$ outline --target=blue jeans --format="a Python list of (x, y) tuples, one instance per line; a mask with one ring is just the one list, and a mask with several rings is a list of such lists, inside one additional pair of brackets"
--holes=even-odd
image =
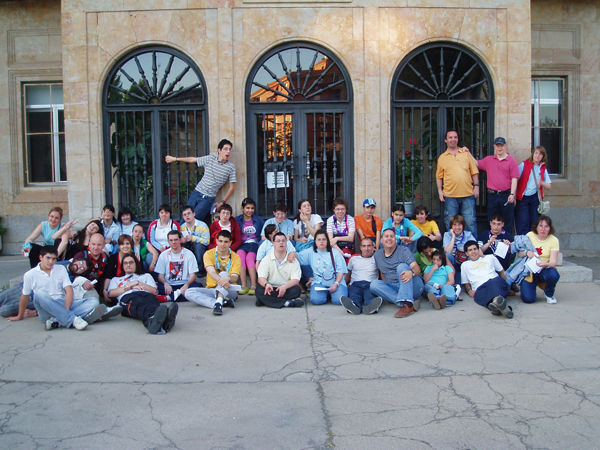
[(489, 223), (493, 214), (498, 213), (502, 214), (505, 224), (504, 228), (512, 234), (513, 232), (513, 226), (515, 210), (515, 203), (510, 203), (506, 204), (508, 200), (509, 193), (503, 194), (488, 194), (487, 199), (487, 218)]
[(532, 303), (536, 301), (536, 292), (537, 284), (541, 282), (546, 282), (544, 294), (549, 297), (553, 297), (555, 292), (555, 288), (560, 278), (560, 275), (556, 269), (551, 267), (542, 269), (539, 273), (533, 275), (533, 281), (530, 282), (523, 280), (520, 286), (521, 290), (521, 298), (524, 303)]
[(445, 197), (444, 222), (447, 230), (450, 230), (449, 222), (452, 217), (459, 214), (462, 215), (466, 223), (466, 229), (472, 233), (476, 238), (477, 234), (477, 227), (475, 207), (476, 203), (474, 196), (459, 198)]
[(203, 221), (206, 223), (211, 223), (213, 220), (206, 220), (206, 216), (210, 215), (214, 201), (216, 197), (210, 197), (194, 189), (193, 193), (191, 194), (187, 204), (192, 207), (196, 215), (196, 219)]
[(515, 223), (516, 235), (524, 235), (531, 230), (532, 227), (535, 223), (539, 215), (537, 211), (539, 204), (539, 199), (537, 193), (530, 196), (523, 196), (522, 200), (517, 202), (515, 209)]
[(69, 310), (65, 307), (63, 298), (57, 300), (51, 297), (47, 291), (43, 290), (37, 290), (34, 294), (34, 304), (39, 316), (40, 320), (44, 323), (52, 317), (57, 319), (61, 327), (70, 327), (75, 317), (84, 317), (97, 307), (99, 306), (98, 298), (93, 297), (89, 297), (73, 301)]
[(371, 282), (363, 280), (364, 281), (356, 281), (348, 286), (348, 297), (362, 310), (363, 306), (369, 305), (374, 297), (370, 289)]
[(348, 289), (346, 285), (339, 285), (337, 289), (334, 293), (324, 290), (316, 290), (316, 287), (324, 287), (317, 283), (313, 282), (311, 286), (310, 295), (310, 300), (312, 304), (318, 305), (322, 305), (326, 303), (328, 297), (331, 297), (332, 304), (341, 305), (341, 296), (348, 296)]
[(436, 289), (431, 282), (424, 285), (424, 291), (423, 295), (430, 293), (433, 293), (438, 299), (441, 295), (445, 295), (447, 299), (447, 304), (454, 304), (456, 299), (456, 292), (454, 286), (450, 285), (445, 285), (441, 286), (441, 289)]
[[(370, 289), (373, 295), (382, 297), (382, 299), (395, 304), (401, 307), (406, 302), (412, 304), (415, 300), (420, 298), (424, 288), (423, 280), (420, 276), (416, 276), (406, 283), (401, 282), (391, 283), (381, 280), (375, 280), (371, 282)], [(411, 270), (408, 264), (402, 262), (397, 268), (396, 273), (399, 280), (402, 272)]]
[(202, 273), (205, 272), (203, 258), (207, 248), (205, 245), (200, 242), (190, 242), (183, 245), (188, 249), (192, 250), (196, 258), (199, 270), (197, 271)]
[(456, 259), (455, 256), (449, 253), (446, 253), (447, 262), (453, 266), (455, 270), (455, 280), (456, 284), (461, 284), (460, 276), (461, 274), (461, 264), (456, 263)]

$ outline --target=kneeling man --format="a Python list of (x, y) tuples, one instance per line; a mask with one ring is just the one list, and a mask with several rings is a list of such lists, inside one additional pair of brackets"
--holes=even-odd
[(288, 307), (300, 307), (304, 305), (304, 301), (300, 299), (301, 291), (299, 283), (302, 274), (298, 260), (292, 259), (291, 263), (288, 259), (289, 254), (286, 248), (287, 242), (287, 238), (285, 234), (281, 232), (277, 232), (273, 239), (274, 250), (266, 255), (258, 269), (258, 286), (256, 290), (256, 306), (267, 306), (275, 308)]
[(491, 255), (481, 256), (478, 243), (472, 240), (466, 242), (464, 247), (469, 259), (462, 264), (461, 272), (462, 274), (462, 281), (469, 296), (473, 298), (480, 305), (489, 309), (493, 315), (503, 315), (509, 319), (513, 317), (513, 312), (511, 307), (507, 306), (506, 297), (509, 291), (509, 286), (502, 266), (495, 256)]

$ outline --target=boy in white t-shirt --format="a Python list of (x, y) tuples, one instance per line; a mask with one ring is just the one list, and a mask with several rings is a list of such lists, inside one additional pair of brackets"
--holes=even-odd
[(511, 307), (507, 305), (506, 298), (509, 292), (509, 286), (502, 266), (494, 255), (489, 255), (481, 256), (478, 243), (475, 241), (471, 240), (466, 242), (464, 247), (469, 259), (463, 263), (461, 268), (462, 282), (468, 295), (474, 299), (476, 303), (489, 309), (493, 315), (503, 315), (509, 319), (513, 317), (513, 312)]
[(168, 233), (168, 243), (171, 248), (161, 253), (155, 268), (155, 272), (158, 277), (158, 288), (159, 294), (168, 296), (175, 302), (181, 295), (181, 299), (185, 299), (185, 294), (188, 288), (193, 287), (202, 287), (202, 284), (196, 282), (196, 274), (198, 267), (196, 259), (193, 253), (182, 246), (181, 241), (181, 233), (175, 230)]
[(355, 255), (350, 258), (348, 265), (348, 272), (346, 276), (346, 281), (348, 284), (348, 297), (344, 296), (341, 297), (341, 302), (348, 312), (357, 315), (362, 313), (367, 314), (372, 314), (377, 313), (383, 301), (381, 297), (376, 297), (371, 293), (370, 288), (371, 281), (378, 279), (378, 272), (374, 257), (375, 246), (373, 242), (370, 238), (366, 237), (361, 240), (361, 255)]

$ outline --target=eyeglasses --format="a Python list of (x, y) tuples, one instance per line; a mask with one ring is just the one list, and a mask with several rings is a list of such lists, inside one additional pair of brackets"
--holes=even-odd
[(286, 213), (275, 213), (275, 216), (278, 217), (286, 217)]
[(135, 261), (134, 261), (128, 260), (130, 261), (126, 261), (121, 264), (125, 265), (134, 265), (135, 263)]
[(335, 207), (334, 212), (342, 212), (346, 211), (346, 208), (336, 208)]

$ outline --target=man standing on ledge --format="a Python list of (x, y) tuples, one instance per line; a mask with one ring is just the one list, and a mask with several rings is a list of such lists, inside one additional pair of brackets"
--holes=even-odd
[(437, 187), (440, 201), (445, 203), (444, 219), (446, 230), (450, 230), (449, 222), (451, 217), (461, 214), (464, 218), (467, 230), (477, 237), (477, 228), (475, 210), (475, 199), (479, 197), (479, 172), (475, 161), (466, 147), (458, 148), (458, 131), (448, 129), (445, 140), (448, 149), (439, 156), (437, 165), (436, 178)]
[(218, 145), (218, 156), (210, 155), (199, 157), (175, 157), (168, 155), (165, 158), (166, 163), (178, 162), (195, 163), (200, 167), (204, 167), (204, 174), (191, 195), (187, 203), (193, 208), (197, 219), (201, 220), (206, 222), (206, 216), (210, 214), (214, 202), (219, 189), (229, 180), (229, 188), (222, 201), (217, 204), (218, 207), (226, 203), (233, 194), (237, 180), (234, 164), (229, 162), (229, 158), (232, 150), (232, 143), (226, 139), (222, 139)]

